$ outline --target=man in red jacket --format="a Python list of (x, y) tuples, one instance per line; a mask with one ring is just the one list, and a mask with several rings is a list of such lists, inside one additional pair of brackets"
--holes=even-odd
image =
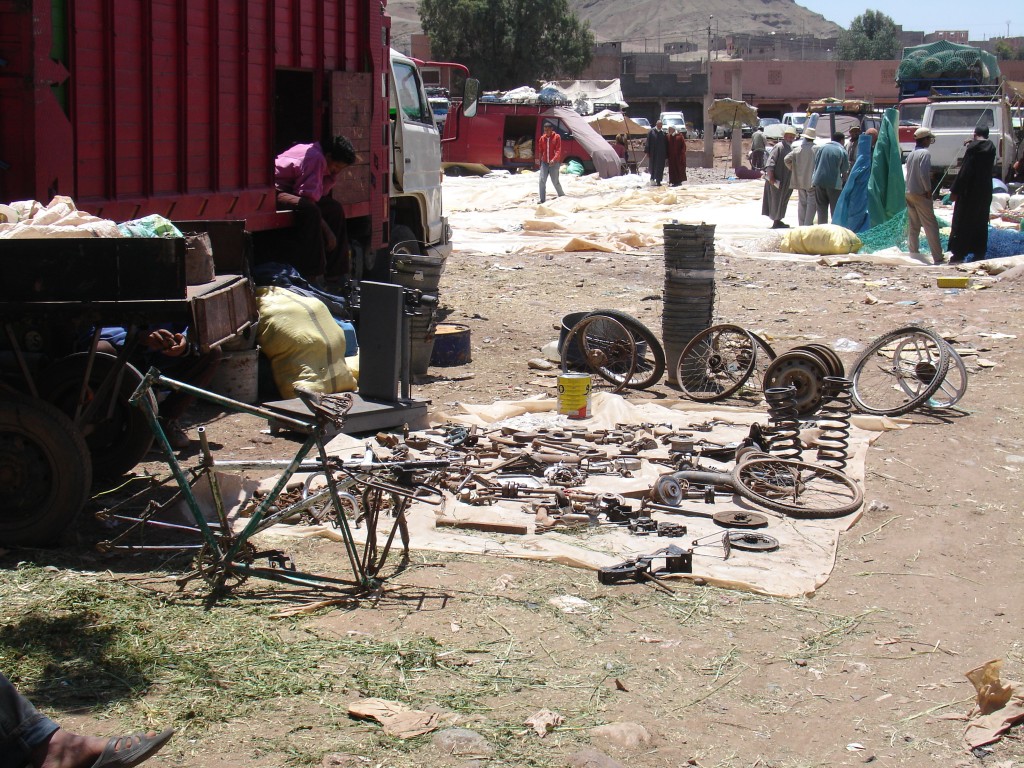
[(554, 131), (551, 122), (543, 122), (543, 133), (538, 141), (535, 155), (540, 164), (539, 185), (540, 202), (544, 203), (546, 199), (546, 183), (549, 175), (559, 198), (564, 195), (559, 178), (561, 159), (561, 137)]

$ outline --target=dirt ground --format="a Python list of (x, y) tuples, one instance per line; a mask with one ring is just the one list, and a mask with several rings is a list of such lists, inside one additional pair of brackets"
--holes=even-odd
[[(1024, 733), (1017, 727), (986, 751), (967, 752), (961, 738), (975, 692), (963, 673), (993, 659), (1004, 659), (1004, 678), (1024, 680), (1021, 472), (1024, 467), (1024, 371), (1021, 282), (973, 279), (983, 290), (946, 291), (934, 283), (950, 267), (824, 266), (719, 256), (716, 317), (761, 332), (779, 351), (812, 340), (829, 343), (846, 338), (865, 344), (889, 329), (911, 324), (934, 327), (959, 348), (971, 348), (969, 389), (957, 412), (914, 413), (912, 428), (885, 433), (868, 452), (865, 518), (841, 538), (834, 574), (812, 598), (780, 600), (675, 581), (672, 596), (645, 585), (600, 586), (593, 573), (523, 561), (418, 554), (412, 567), (389, 581), (379, 601), (327, 610), (299, 620), (300, 630), (325, 637), (437, 643), (434, 664), (407, 665), (386, 697), (424, 708), (461, 712), (460, 725), (485, 735), (496, 751), (475, 757), (447, 755), (427, 737), (404, 742), (381, 738), (378, 728), (347, 719), (344, 708), (363, 691), (358, 681), (298, 699), (282, 696), (261, 702), (257, 713), (184, 732), (153, 765), (223, 768), (331, 764), (330, 753), (336, 765), (417, 766), (623, 765), (638, 768), (661, 766), (998, 766), (1024, 766)], [(432, 368), (413, 391), (440, 408), (553, 393), (553, 380), (528, 368), (568, 312), (609, 307), (635, 315), (660, 336), (664, 267), (659, 250), (634, 254), (569, 253), (484, 255), (457, 251), (449, 260), (440, 291), (446, 319), (471, 327), (472, 363), (455, 368)], [(253, 418), (197, 412), (225, 454), (286, 456), (287, 439), (260, 434)], [(590, 730), (605, 723), (640, 723), (650, 736), (623, 747)], [(542, 709), (554, 710), (566, 720), (543, 740), (528, 732), (522, 721)], [(294, 557), (329, 563), (339, 554), (330, 544), (296, 543)], [(71, 726), (108, 731), (115, 726), (87, 713), (65, 713)], [(563, 613), (548, 602), (565, 594), (584, 599), (584, 613)], [(619, 763), (587, 762), (577, 754), (589, 744)], [(642, 398), (678, 398), (663, 382)], [(249, 597), (255, 605), (275, 602), (265, 590)], [(359, 666), (351, 657), (338, 657), (340, 669)], [(84, 555), (87, 569), (105, 568)], [(86, 552), (88, 528), (78, 541)]]

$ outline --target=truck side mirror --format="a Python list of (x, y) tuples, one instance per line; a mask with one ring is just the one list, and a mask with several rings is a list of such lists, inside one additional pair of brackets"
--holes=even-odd
[(463, 100), (463, 115), (468, 118), (474, 117), (476, 113), (479, 97), (479, 80), (472, 78), (467, 78), (465, 82)]

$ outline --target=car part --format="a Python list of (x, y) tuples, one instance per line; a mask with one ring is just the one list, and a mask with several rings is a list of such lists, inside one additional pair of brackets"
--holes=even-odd
[(863, 501), (863, 494), (858, 484), (841, 472), (833, 469), (800, 461), (771, 458), (754, 458), (737, 465), (732, 472), (736, 490), (740, 495), (759, 506), (797, 518), (832, 518), (844, 516), (859, 509)]
[(684, 394), (691, 399), (701, 402), (710, 402), (724, 399), (740, 389), (750, 376), (755, 366), (757, 344), (749, 332), (737, 325), (721, 324), (707, 329), (694, 336), (682, 350), (677, 364), (676, 379)]
[(786, 459), (799, 459), (802, 454), (802, 447), (799, 435), (798, 411), (796, 405), (796, 386), (791, 384), (784, 387), (771, 387), (765, 390), (765, 394), (771, 423), (771, 433), (768, 450), (773, 455)]
[(789, 351), (778, 356), (766, 370), (764, 384), (766, 388), (786, 387), (792, 385), (796, 388), (795, 397), (795, 406), (799, 416), (808, 416), (816, 412), (821, 402), (823, 395), (824, 377), (831, 375), (832, 366), (820, 353), (813, 350), (798, 350)]
[(941, 386), (949, 367), (949, 345), (934, 332), (923, 328), (909, 326), (891, 331), (874, 340), (854, 364), (850, 378), (853, 382), (852, 399), (854, 406), (863, 413), (892, 416), (902, 415), (924, 404)]
[(725, 528), (754, 529), (767, 527), (769, 521), (767, 517), (761, 514), (752, 512), (728, 511), (715, 513), (712, 517), (713, 521), (718, 525)]
[(841, 471), (846, 467), (849, 457), (848, 453), (852, 404), (852, 380), (841, 377), (825, 377), (826, 397), (820, 409), (821, 413), (817, 422), (821, 432), (818, 438), (817, 458), (819, 463)]
[(779, 546), (778, 540), (771, 536), (753, 531), (727, 531), (724, 541), (729, 548), (743, 551), (758, 552), (768, 552), (777, 550)]

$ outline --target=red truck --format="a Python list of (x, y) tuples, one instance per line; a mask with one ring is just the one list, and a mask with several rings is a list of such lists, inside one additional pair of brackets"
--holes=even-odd
[(562, 106), (481, 101), (477, 104), (476, 115), (468, 119), (463, 115), (458, 102), (452, 105), (442, 136), (442, 160), (446, 173), (453, 174), (482, 168), (514, 171), (536, 167), (533, 149), (543, 130), (543, 124), (550, 121), (562, 140), (563, 162), (578, 161), (588, 173), (599, 172), (602, 177), (619, 175), (620, 161), (610, 144), (573, 110)]
[[(0, 0), (0, 202), (70, 196), (80, 209), (118, 222), (157, 213), (192, 231), (206, 230), (212, 238), (217, 280), (201, 290), (186, 284), (182, 240), (0, 240), (0, 321), (6, 326), (0, 345), (0, 544), (41, 543), (57, 535), (88, 499), (93, 466), (131, 467), (148, 445), (127, 399), (138, 372), (93, 353), (76, 353), (75, 341), (96, 324), (138, 326), (171, 320), (189, 323), (201, 348), (216, 346), (252, 322), (251, 290), (244, 276), (251, 241), (260, 252), (260, 233), (289, 226), (291, 214), (277, 211), (273, 181), (274, 156), (290, 145), (340, 133), (350, 137), (359, 155), (332, 193), (344, 205), (357, 258), (354, 272), (388, 280), (390, 246), (448, 254), (451, 231), (441, 214), (440, 137), (414, 61), (390, 49), (390, 21), (380, 0), (142, 0), (120, 3), (107, 0)], [(59, 377), (77, 382), (54, 396), (50, 384)]]

